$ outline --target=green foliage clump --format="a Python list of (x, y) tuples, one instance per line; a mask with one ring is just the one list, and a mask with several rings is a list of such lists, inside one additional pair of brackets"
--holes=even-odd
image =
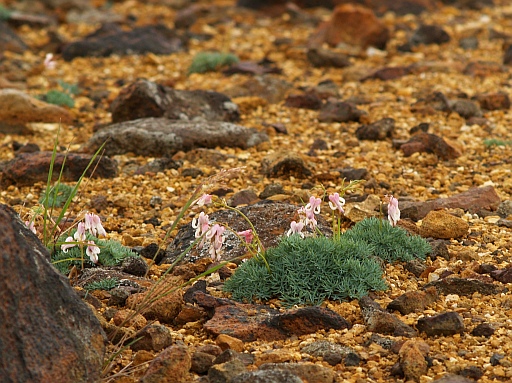
[(410, 235), (407, 231), (399, 227), (392, 227), (388, 221), (372, 217), (359, 222), (351, 229), (346, 231), (343, 235), (343, 237), (371, 244), (374, 248), (374, 255), (389, 263), (400, 261), (408, 262), (416, 258), (425, 258), (427, 254), (431, 252), (431, 246), (422, 237)]
[[(115, 266), (119, 265), (128, 257), (138, 257), (139, 255), (115, 240), (107, 240), (99, 239), (89, 233), (86, 233), (86, 241), (93, 240), (100, 249), (98, 257), (98, 263), (94, 264), (89, 258), (86, 253), (86, 247), (82, 248), (78, 245), (68, 249), (66, 254), (62, 251), (60, 246), (56, 246), (49, 250), (53, 250), (51, 260), (55, 267), (63, 274), (67, 274), (72, 266), (82, 267), (82, 261), (86, 267), (93, 267), (98, 265), (109, 266)], [(68, 236), (73, 236), (77, 229), (73, 229), (70, 233), (62, 236), (58, 239), (57, 243), (62, 244)]]
[(44, 204), (47, 206), (58, 207), (62, 207), (70, 197), (72, 195), (74, 188), (70, 186), (63, 184), (59, 183), (59, 184), (50, 188), (50, 192), (48, 194), (48, 200), (46, 204), (45, 202), (46, 194), (46, 190), (43, 191), (39, 200), (39, 203)]
[(211, 52), (199, 52), (194, 58), (188, 70), (188, 74), (197, 73), (204, 73), (210, 71), (214, 71), (222, 67), (231, 65), (240, 61), (237, 56), (233, 54), (229, 53)]
[(66, 93), (58, 90), (50, 90), (41, 98), (47, 103), (56, 105), (61, 106), (67, 106), (71, 108), (73, 108), (75, 104), (74, 101), (69, 94)]
[(92, 282), (84, 286), (84, 289), (89, 291), (96, 290), (104, 290), (108, 291), (118, 286), (119, 280), (116, 278), (111, 278), (109, 277), (98, 281)]
[(286, 306), (301, 305), (320, 305), (325, 299), (344, 300), (360, 298), (370, 291), (381, 291), (388, 288), (383, 277), (382, 262), (408, 261), (414, 258), (424, 258), (431, 250), (430, 244), (418, 236), (411, 236), (403, 229), (391, 226), (388, 222), (373, 217), (362, 221), (336, 239), (324, 237), (310, 237), (303, 239), (298, 235), (283, 238), (277, 247), (268, 249), (265, 255), (271, 272), (259, 258), (252, 258), (240, 265), (232, 277), (225, 282), (224, 289), (232, 294), (233, 299), (241, 301), (252, 301), (256, 299), (267, 300), (274, 297), (281, 299)]
[(369, 290), (383, 290), (387, 288), (382, 276), (382, 270), (378, 261), (372, 254), (374, 249), (370, 244), (342, 237), (336, 241), (325, 237), (307, 238), (303, 239), (297, 235), (284, 238), (277, 247), (269, 249), (266, 253), (266, 259), (270, 267), (270, 274), (263, 262), (256, 258), (251, 258), (240, 266), (232, 277), (226, 281), (224, 287), (226, 291), (231, 292), (234, 299), (238, 300), (269, 299), (273, 297), (278, 297), (288, 306), (299, 304), (318, 305), (326, 299), (344, 300), (354, 298), (359, 298), (367, 294)]
[(484, 145), (488, 148), (490, 148), (494, 146), (511, 146), (512, 144), (512, 140), (503, 140), (494, 138), (492, 139), (487, 139), (483, 141)]

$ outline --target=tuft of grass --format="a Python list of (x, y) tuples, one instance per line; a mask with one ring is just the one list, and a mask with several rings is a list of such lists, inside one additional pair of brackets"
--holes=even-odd
[(298, 234), (283, 238), (277, 247), (268, 249), (265, 257), (270, 268), (270, 272), (264, 263), (256, 258), (252, 258), (240, 265), (232, 277), (225, 282), (224, 290), (232, 294), (233, 299), (240, 301), (266, 300), (276, 298), (281, 299), (285, 306), (302, 305), (320, 305), (325, 299), (344, 300), (360, 298), (370, 291), (380, 291), (388, 289), (383, 276), (382, 262), (407, 261), (414, 258), (424, 258), (431, 250), (430, 244), (420, 237), (411, 236), (403, 229), (391, 226), (388, 222), (373, 217), (362, 221), (355, 226), (335, 239), (322, 236), (302, 239)]
[(239, 62), (238, 56), (230, 53), (210, 52), (200, 52), (194, 57), (191, 65), (188, 70), (188, 74), (197, 73), (203, 73), (211, 71), (215, 71), (222, 67), (228, 66), (233, 64)]
[(89, 291), (96, 290), (103, 290), (108, 291), (118, 286), (119, 280), (116, 278), (111, 278), (109, 277), (98, 281), (92, 282), (84, 286), (84, 289)]

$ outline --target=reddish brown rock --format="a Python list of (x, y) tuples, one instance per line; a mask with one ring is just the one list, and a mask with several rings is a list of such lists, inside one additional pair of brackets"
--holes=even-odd
[(244, 348), (244, 342), (237, 338), (235, 338), (226, 334), (219, 334), (216, 339), (216, 344), (223, 350), (230, 349), (239, 352), (243, 352)]
[(407, 381), (411, 381), (420, 382), (421, 376), (426, 375), (428, 368), (426, 357), (429, 351), (429, 346), (425, 342), (416, 340), (408, 340), (401, 346), (399, 353), (399, 362), (404, 375)]
[(324, 42), (334, 47), (343, 44), (354, 45), (363, 48), (371, 46), (381, 49), (385, 48), (390, 35), (387, 28), (375, 15), (370, 9), (359, 5), (349, 4), (344, 4), (335, 8), (330, 20), (322, 24), (311, 38), (310, 43), (310, 47), (320, 47)]
[(381, 334), (388, 334), (396, 336), (414, 337), (417, 336), (417, 331), (403, 322), (392, 314), (387, 312), (381, 308), (379, 304), (366, 295), (359, 300), (359, 304), (367, 330), (373, 332)]
[(412, 72), (410, 67), (384, 67), (379, 69), (370, 75), (360, 80), (364, 81), (372, 79), (376, 79), (384, 81), (396, 79), (400, 78), (411, 73)]
[(420, 235), (425, 238), (444, 239), (453, 239), (460, 238), (468, 234), (469, 224), (464, 220), (446, 212), (445, 210), (432, 210), (423, 219), (420, 228)]
[(64, 383), (85, 382), (99, 382), (105, 349), (105, 335), (96, 317), (69, 285), (69, 281), (55, 270), (49, 262), (50, 256), (47, 250), (32, 232), (28, 230), (15, 211), (5, 205), (0, 205), (0, 289), (2, 296), (0, 303), (0, 368), (2, 381), (43, 383), (48, 382), (60, 382)]
[(319, 307), (308, 307), (287, 311), (283, 313), (265, 306), (246, 304), (240, 304), (227, 299), (219, 299), (198, 291), (195, 295), (197, 303), (208, 311), (212, 312), (212, 317), (204, 326), (205, 330), (214, 335), (227, 334), (246, 342), (257, 340), (281, 340), (293, 335), (299, 336), (316, 332), (320, 330), (339, 329), (350, 328), (350, 323), (334, 312), (328, 309)]
[(73, 118), (69, 111), (62, 107), (55, 105), (49, 104), (38, 99), (32, 97), (21, 91), (13, 89), (4, 89), (0, 91), (0, 132), (9, 133), (16, 129), (26, 132), (30, 131), (23, 127), (28, 123), (32, 122), (57, 123), (68, 124), (72, 122)]
[[(11, 185), (22, 186), (31, 185), (37, 182), (46, 182), (48, 178), (48, 173), (50, 166), (52, 156), (52, 152), (36, 152), (32, 153), (22, 153), (10, 161), (5, 164), (0, 184), (4, 187)], [(58, 153), (55, 158), (52, 181), (57, 181), (62, 166), (65, 161), (62, 177), (62, 181), (76, 181), (80, 178), (91, 161), (93, 156), (88, 154), (69, 153), (67, 154)], [(87, 176), (103, 178), (112, 178), (117, 176), (117, 162), (107, 157), (97, 157), (86, 173)]]
[(493, 61), (477, 61), (475, 62), (471, 62), (467, 64), (462, 73), (465, 75), (479, 77), (486, 77), (498, 73), (507, 71), (503, 67), (503, 66)]
[(457, 158), (461, 155), (459, 150), (446, 142), (443, 138), (433, 134), (422, 132), (420, 132), (415, 135), (407, 142), (399, 147), (403, 152), (405, 157), (408, 157), (417, 152), (423, 152), (432, 153), (438, 156), (442, 160), (449, 160)]
[(511, 103), (508, 94), (501, 92), (496, 93), (489, 93), (481, 94), (474, 97), (479, 102), (482, 109), (489, 110), (506, 110), (510, 109)]
[(334, 370), (317, 364), (309, 363), (267, 363), (260, 366), (260, 370), (278, 370), (280, 369), (289, 371), (296, 375), (305, 383), (332, 383), (335, 379), (335, 374)]
[(465, 192), (448, 197), (422, 202), (417, 202), (405, 201), (400, 203), (401, 216), (404, 218), (409, 218), (414, 221), (418, 221), (427, 215), (431, 210), (441, 209), (460, 208), (471, 213), (478, 213), (482, 211), (495, 211), (500, 204), (501, 200), (496, 191), (492, 186), (483, 186), (485, 187), (472, 188)]
[[(172, 277), (162, 284), (161, 284), (157, 290), (153, 291), (152, 290), (145, 292), (131, 295), (126, 302), (126, 306), (135, 309), (146, 306), (147, 301), (163, 294), (168, 294), (160, 298), (144, 309), (143, 314), (147, 319), (156, 319), (163, 323), (171, 324), (181, 311), (184, 302), (183, 301), (181, 290), (176, 288), (183, 282), (181, 278)], [(149, 298), (147, 294), (151, 294)]]
[(439, 314), (433, 316), (420, 318), (415, 326), (419, 331), (427, 334), (427, 336), (448, 336), (463, 333), (465, 329), (462, 317), (456, 312), (447, 312)]
[(189, 371), (192, 365), (191, 358), (186, 347), (184, 346), (170, 346), (164, 350), (152, 361), (143, 377), (141, 378), (140, 383), (189, 383), (192, 379)]
[(133, 339), (136, 342), (130, 345), (130, 347), (134, 351), (146, 350), (149, 351), (159, 351), (171, 345), (172, 343), (172, 339), (171, 334), (168, 328), (162, 325), (156, 324), (153, 324), (146, 326), (136, 333)]
[(433, 0), (335, 0), (336, 4), (355, 3), (363, 5), (373, 10), (376, 14), (381, 15), (385, 14), (387, 12), (393, 12), (398, 15), (414, 14), (417, 15), (425, 11), (436, 9), (437, 3)]
[(417, 311), (422, 311), (428, 306), (435, 302), (438, 298), (438, 293), (434, 286), (429, 288), (422, 291), (410, 291), (403, 294), (388, 304), (387, 310), (395, 310), (399, 311), (403, 315), (405, 315)]

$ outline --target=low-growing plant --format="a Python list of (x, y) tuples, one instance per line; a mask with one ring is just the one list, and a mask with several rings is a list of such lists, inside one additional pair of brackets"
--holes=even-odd
[[(408, 234), (405, 230), (396, 226), (400, 216), (397, 199), (389, 195), (388, 221), (373, 217), (365, 219), (341, 234), (339, 219), (333, 221), (335, 227), (332, 239), (322, 235), (318, 230), (315, 215), (320, 213), (321, 199), (312, 196), (307, 204), (298, 211), (300, 218), (299, 222), (293, 221), (287, 234), (275, 248), (268, 249), (264, 257), (266, 265), (257, 258), (253, 258), (240, 265), (232, 277), (225, 282), (224, 290), (231, 293), (233, 298), (240, 301), (266, 300), (278, 297), (286, 306), (299, 305), (318, 305), (326, 299), (344, 300), (362, 297), (370, 292), (387, 289), (383, 276), (382, 262), (408, 261), (417, 258), (424, 258), (431, 250), (430, 245), (421, 237)], [(336, 193), (329, 196), (329, 206), (336, 214), (342, 214), (345, 200)], [(308, 225), (312, 233), (308, 236), (302, 231)], [(342, 190), (342, 194), (355, 185), (351, 183)]]
[(197, 73), (203, 73), (211, 71), (215, 71), (222, 67), (228, 66), (240, 62), (237, 56), (233, 54), (229, 53), (213, 52), (200, 52), (194, 57), (192, 62), (188, 70), (188, 74)]
[(225, 291), (232, 293), (232, 298), (241, 301), (252, 301), (256, 299), (266, 300), (276, 297), (283, 301), (286, 306), (301, 305), (318, 305), (327, 299), (342, 300), (359, 298), (367, 294), (370, 290), (375, 291), (387, 289), (378, 260), (373, 256), (374, 246), (364, 242), (342, 237), (336, 240), (322, 236), (302, 238), (297, 233), (288, 237), (284, 237), (277, 247), (268, 249), (265, 256), (271, 271), (257, 258), (252, 258), (241, 264), (233, 276), (226, 281), (224, 287)]
[[(51, 260), (55, 267), (63, 274), (67, 274), (73, 266), (79, 267), (112, 266), (116, 266), (121, 264), (127, 257), (140, 257), (137, 253), (133, 252), (130, 248), (124, 246), (118, 241), (100, 239), (90, 233), (86, 233), (81, 241), (77, 234), (78, 228), (69, 232), (69, 237), (66, 233), (58, 239), (57, 244), (52, 250)], [(88, 255), (87, 259), (83, 254)]]
[(99, 290), (103, 290), (108, 291), (118, 286), (119, 282), (120, 281), (116, 278), (112, 278), (108, 277), (100, 280), (99, 281), (95, 281), (85, 285), (84, 289), (88, 291)]
[(41, 97), (44, 101), (50, 104), (58, 105), (59, 106), (66, 106), (72, 108), (76, 105), (72, 97), (68, 94), (62, 91), (56, 90), (49, 90), (48, 92)]

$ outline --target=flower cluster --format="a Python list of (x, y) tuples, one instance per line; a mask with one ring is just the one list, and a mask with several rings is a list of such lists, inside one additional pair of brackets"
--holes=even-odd
[[(195, 238), (202, 238), (199, 244), (199, 248), (203, 247), (206, 241), (210, 241), (210, 248), (209, 252), (212, 259), (218, 261), (221, 259), (222, 251), (222, 246), (224, 242), (224, 237), (225, 227), (218, 224), (211, 225), (208, 215), (203, 212), (201, 212), (198, 218), (194, 218), (192, 222), (192, 227), (196, 229), (195, 234)], [(212, 196), (208, 194), (205, 194), (194, 202), (199, 206), (203, 206), (212, 203)]]
[(61, 245), (61, 249), (65, 254), (71, 248), (75, 246), (87, 246), (86, 253), (94, 264), (98, 262), (98, 255), (100, 252), (100, 248), (91, 240), (87, 240), (86, 235), (87, 230), (92, 236), (106, 236), (106, 232), (101, 223), (100, 217), (91, 213), (86, 213), (84, 221), (78, 223), (76, 231), (72, 237), (70, 236), (66, 238), (65, 243)]
[[(313, 232), (316, 230), (317, 224), (316, 215), (320, 213), (321, 199), (314, 196), (311, 196), (308, 203), (297, 211), (301, 220), (291, 222), (289, 231), (287, 232), (287, 236), (290, 236), (294, 234), (298, 234), (304, 238), (304, 234), (302, 231), (304, 227), (309, 226)], [(344, 199), (340, 197), (339, 193), (334, 193), (329, 196), (329, 206), (333, 212), (338, 212), (338, 214), (344, 213), (343, 207), (345, 203)]]
[[(193, 219), (192, 226), (195, 230), (195, 238), (202, 238), (198, 245), (200, 249), (209, 241), (209, 252), (212, 259), (217, 261), (221, 261), (222, 248), (224, 241), (224, 234), (226, 230), (225, 226), (218, 224), (212, 224), (209, 220), (208, 215), (203, 212), (201, 212), (198, 217)], [(233, 232), (243, 241), (244, 241), (249, 250), (252, 248), (252, 244), (255, 237), (253, 229), (248, 229), (240, 232)], [(213, 202), (213, 195), (205, 194), (192, 203), (202, 207), (202, 206), (210, 204)], [(221, 206), (228, 207), (225, 203), (220, 203)], [(259, 253), (261, 251), (261, 246), (257, 247)]]
[[(308, 203), (298, 210), (299, 221), (291, 221), (290, 228), (287, 233), (287, 237), (298, 233), (303, 239), (306, 235), (302, 232), (305, 227), (309, 226), (314, 233), (317, 229), (317, 224), (316, 215), (320, 213), (321, 199), (314, 196), (311, 196)], [(341, 197), (339, 193), (333, 193), (328, 196), (329, 202), (329, 206), (333, 213), (338, 215), (338, 220), (337, 227), (333, 220), (333, 226), (335, 226), (335, 235), (340, 236), (340, 218), (344, 211), (345, 199)], [(391, 195), (387, 195), (385, 196), (388, 201), (388, 219), (392, 227), (395, 226), (400, 219), (400, 211), (398, 207), (398, 200)], [(345, 190), (351, 187), (351, 183)]]

